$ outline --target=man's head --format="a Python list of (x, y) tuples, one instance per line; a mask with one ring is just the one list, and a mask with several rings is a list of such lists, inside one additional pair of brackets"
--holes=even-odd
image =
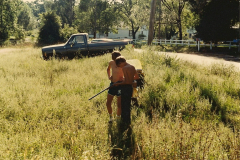
[(114, 60), (115, 61), (117, 57), (121, 56), (121, 53), (117, 51), (114, 51), (112, 54), (112, 60)]
[(117, 66), (121, 68), (126, 64), (126, 60), (125, 57), (121, 56), (120, 56), (116, 58), (115, 62)]

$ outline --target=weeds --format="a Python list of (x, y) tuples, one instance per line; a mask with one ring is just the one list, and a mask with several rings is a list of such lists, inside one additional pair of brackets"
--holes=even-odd
[[(132, 107), (132, 125), (127, 131), (122, 131), (117, 122), (108, 126), (108, 120), (107, 110), (105, 105), (107, 92), (101, 94), (90, 101), (88, 99), (109, 85), (106, 72), (107, 63), (111, 60), (111, 55), (104, 55), (95, 57), (69, 60), (55, 60), (45, 61), (40, 58), (40, 48), (24, 47), (20, 49), (13, 49), (7, 54), (0, 54), (0, 87), (1, 91), (0, 96), (0, 159), (178, 159), (239, 159), (240, 142), (239, 107), (240, 102), (239, 97), (239, 73), (229, 66), (214, 64), (210, 67), (206, 67), (179, 60), (162, 54), (158, 55), (154, 53), (155, 48), (145, 48), (143, 53), (135, 53), (130, 45), (121, 53), (128, 59), (138, 58), (142, 63), (146, 84), (139, 94), (139, 107)], [(113, 109), (116, 113), (116, 105), (114, 101)]]

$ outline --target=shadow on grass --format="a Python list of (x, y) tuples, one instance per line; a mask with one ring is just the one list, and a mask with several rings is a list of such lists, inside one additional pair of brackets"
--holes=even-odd
[[(238, 49), (237, 47), (233, 47), (229, 49), (229, 47), (215, 47), (213, 46), (211, 50), (209, 46), (201, 46), (199, 52), (197, 46), (188, 46), (176, 45), (172, 44), (174, 45), (157, 45), (156, 48), (157, 51), (170, 52), (180, 53), (184, 53), (195, 54), (208, 57), (212, 57), (226, 60), (227, 61), (240, 62), (240, 59)], [(144, 44), (140, 45), (140, 44), (133, 46), (136, 48), (140, 48), (146, 44)]]
[(135, 154), (135, 137), (132, 130), (132, 127), (133, 126), (122, 123), (120, 121), (118, 122), (109, 123), (108, 130), (109, 143), (111, 144), (112, 148), (111, 155), (111, 159), (115, 160), (126, 159), (136, 159), (134, 158), (133, 158)]

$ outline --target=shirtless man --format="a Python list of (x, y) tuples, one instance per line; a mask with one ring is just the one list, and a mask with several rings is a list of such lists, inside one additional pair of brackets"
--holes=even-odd
[[(112, 59), (109, 63), (107, 70), (107, 72), (109, 80), (111, 80), (110, 86), (116, 82), (123, 81), (123, 74), (122, 69), (116, 66), (115, 59), (120, 56), (121, 56), (120, 52), (115, 51), (115, 52), (112, 53)], [(121, 113), (121, 94), (120, 87), (111, 87), (108, 92), (107, 99), (107, 100), (106, 104), (110, 119), (109, 122), (112, 122), (113, 118), (112, 111), (112, 106), (111, 108), (112, 101), (114, 96), (117, 96), (117, 119), (120, 119)], [(112, 73), (111, 71), (112, 69)]]
[(118, 56), (115, 61), (117, 66), (121, 68), (122, 68), (123, 73), (124, 75), (124, 79), (123, 81), (119, 83), (115, 83), (114, 86), (120, 86), (121, 88), (121, 107), (122, 111), (121, 116), (122, 122), (126, 124), (130, 124), (131, 122), (130, 112), (131, 100), (133, 89), (132, 85), (133, 85), (134, 80), (139, 79), (139, 77), (136, 71), (135, 67), (127, 63), (125, 58), (122, 56)]

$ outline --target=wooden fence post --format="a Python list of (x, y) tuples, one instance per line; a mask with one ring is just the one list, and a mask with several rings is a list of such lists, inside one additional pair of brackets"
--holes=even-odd
[(200, 49), (200, 41), (197, 41), (198, 48), (198, 52)]

